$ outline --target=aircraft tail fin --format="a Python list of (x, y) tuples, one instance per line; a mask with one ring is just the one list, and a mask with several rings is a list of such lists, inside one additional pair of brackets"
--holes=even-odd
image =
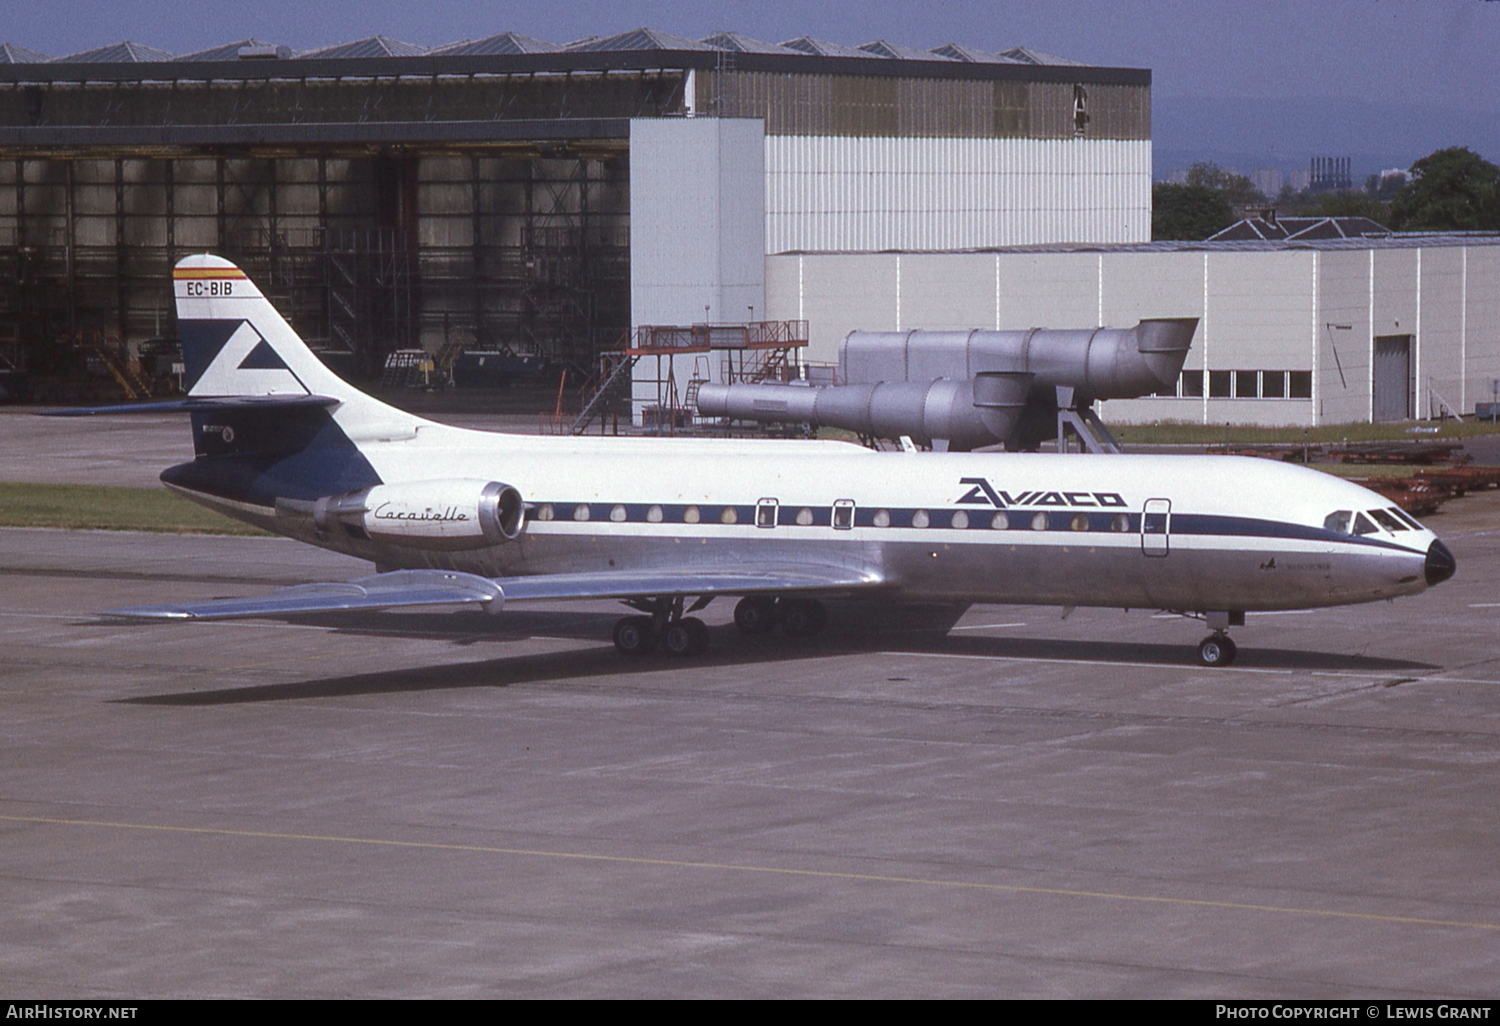
[(247, 275), (230, 260), (203, 253), (180, 260), (172, 272), (179, 334), (183, 349), (186, 389), (190, 397), (269, 397), (324, 396), (338, 401), (334, 416), (341, 426), (359, 435), (379, 436), (394, 428), (410, 427), (424, 422), (368, 396), (333, 373), (318, 358)]

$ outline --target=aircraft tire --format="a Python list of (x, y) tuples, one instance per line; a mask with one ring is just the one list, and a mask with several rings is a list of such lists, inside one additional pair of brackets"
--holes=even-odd
[(822, 603), (816, 600), (806, 599), (791, 599), (780, 602), (780, 617), (783, 629), (787, 635), (795, 637), (806, 637), (815, 635), (823, 629), (827, 620), (827, 613)]
[(654, 650), (657, 641), (651, 618), (646, 616), (628, 616), (618, 621), (613, 630), (613, 642), (618, 652), (627, 655), (645, 655)]
[(687, 657), (699, 654), (706, 648), (708, 637), (706, 625), (700, 620), (694, 617), (686, 617), (669, 624), (662, 633), (661, 643), (664, 650), (670, 655), (678, 657)]
[(746, 596), (735, 606), (734, 619), (737, 627), (743, 634), (762, 634), (770, 632), (776, 624), (776, 608), (773, 600), (760, 596)]
[(1220, 635), (1215, 635), (1204, 639), (1199, 645), (1198, 654), (1200, 662), (1205, 666), (1214, 667), (1228, 666), (1233, 662), (1237, 653), (1237, 648), (1235, 644), (1228, 636)]

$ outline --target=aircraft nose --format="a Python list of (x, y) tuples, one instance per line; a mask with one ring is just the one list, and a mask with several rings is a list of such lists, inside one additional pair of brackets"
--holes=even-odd
[(1452, 577), (1456, 571), (1456, 561), (1450, 550), (1440, 541), (1434, 539), (1429, 548), (1425, 562), (1425, 577), (1428, 587), (1434, 586)]

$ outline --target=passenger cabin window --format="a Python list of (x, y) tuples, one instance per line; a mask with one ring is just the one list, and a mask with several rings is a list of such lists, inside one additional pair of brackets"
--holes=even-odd
[(779, 504), (777, 499), (771, 498), (763, 498), (758, 501), (756, 509), (756, 526), (760, 528), (774, 528), (777, 524)]
[(835, 529), (842, 530), (847, 530), (852, 528), (854, 524), (855, 504), (853, 500), (837, 500), (834, 504), (832, 511), (832, 524)]

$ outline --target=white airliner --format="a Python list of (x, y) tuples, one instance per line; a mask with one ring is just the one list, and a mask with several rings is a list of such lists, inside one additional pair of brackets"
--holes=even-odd
[(321, 363), (242, 271), (224, 259), (202, 254), (177, 264), (174, 285), (189, 391), (186, 399), (131, 408), (191, 411), (196, 458), (161, 474), (167, 487), (216, 510), (298, 540), (373, 561), (379, 573), (350, 582), (306, 585), (258, 597), (120, 609), (116, 616), (205, 619), (448, 604), (473, 604), (495, 613), (516, 600), (619, 598), (640, 612), (617, 623), (613, 642), (623, 652), (700, 652), (708, 633), (693, 613), (718, 596), (739, 596), (734, 619), (745, 632), (815, 633), (826, 620), (822, 599), (859, 596), (890, 603), (989, 603), (1154, 608), (1201, 616), (1213, 632), (1198, 647), (1203, 664), (1227, 665), (1236, 653), (1226, 631), (1250, 612), (1361, 603), (1415, 594), (1452, 576), (1455, 559), (1433, 533), (1368, 489), (1307, 469), (1250, 458), (1111, 455), (880, 453), (842, 442), (618, 439), (500, 435), (437, 424), (392, 408), (352, 388)]

